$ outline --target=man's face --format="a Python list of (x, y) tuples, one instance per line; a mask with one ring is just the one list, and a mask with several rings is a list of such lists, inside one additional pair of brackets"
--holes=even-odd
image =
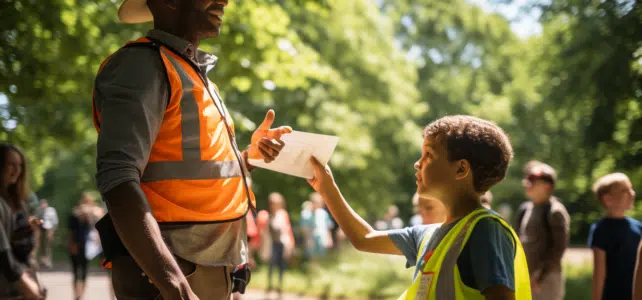
[(200, 38), (208, 38), (215, 37), (219, 35), (224, 13), (224, 7), (228, 5), (228, 0), (180, 0), (180, 13), (182, 22), (189, 32), (193, 32)]
[(553, 186), (549, 182), (542, 180), (524, 179), (523, 182), (525, 193), (530, 199), (536, 202), (539, 202), (543, 201), (548, 200), (552, 191)]
[(416, 162), (414, 166), (416, 170), (417, 184), (417, 193), (423, 198), (437, 200), (442, 198), (442, 191), (452, 186), (455, 180), (456, 172), (455, 163), (448, 161), (447, 150), (444, 144), (438, 139), (429, 136), (424, 139), (424, 143), (422, 147), (422, 155), (419, 161)]
[(620, 212), (624, 212), (629, 209), (633, 208), (634, 200), (636, 195), (634, 191), (630, 182), (625, 183), (618, 183), (613, 186), (604, 196), (605, 207), (610, 210), (615, 210)]

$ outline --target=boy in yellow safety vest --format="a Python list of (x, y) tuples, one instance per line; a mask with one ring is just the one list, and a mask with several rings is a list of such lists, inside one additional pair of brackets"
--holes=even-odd
[(470, 299), (531, 299), (528, 270), (522, 247), (514, 231), (498, 214), (481, 206), (479, 200), (481, 195), (503, 179), (513, 154), (510, 142), (503, 130), (491, 122), (468, 116), (448, 116), (433, 122), (424, 129), (424, 138), (421, 158), (415, 164), (417, 183), (417, 192), (422, 198), (439, 200), (446, 207), (446, 220), (444, 224), (422, 225), (396, 230), (376, 231), (355, 212), (343, 197), (332, 176), (331, 169), (312, 158), (312, 163), (315, 168), (315, 178), (309, 181), (313, 188), (322, 195), (331, 213), (352, 244), (361, 251), (385, 254), (404, 255), (407, 259), (407, 267), (416, 266), (413, 282), (400, 299), (429, 299), (433, 300)]

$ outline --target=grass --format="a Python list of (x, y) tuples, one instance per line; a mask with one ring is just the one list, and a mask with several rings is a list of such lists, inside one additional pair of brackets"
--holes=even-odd
[[(324, 298), (343, 299), (397, 299), (410, 284), (414, 269), (405, 269), (405, 258), (398, 256), (379, 255), (359, 252), (347, 245), (339, 254), (323, 262), (317, 267), (310, 267), (305, 271), (292, 268), (286, 271), (284, 278), (283, 289), (284, 293)], [(590, 299), (592, 270), (590, 264), (586, 265), (565, 265), (564, 269), (566, 280), (566, 300), (581, 300)], [(253, 271), (250, 289), (267, 289), (267, 266), (260, 266)], [(277, 283), (278, 275), (277, 270), (273, 270), (273, 283)]]
[[(283, 287), (284, 292), (298, 295), (313, 296), (324, 298), (376, 299), (396, 299), (405, 289), (411, 280), (413, 270), (405, 268), (405, 259), (400, 256), (382, 255), (358, 252), (350, 247), (345, 247), (342, 251), (322, 262), (317, 266), (308, 266), (305, 270), (291, 269), (285, 272)], [(255, 289), (265, 289), (267, 285), (267, 266), (259, 266), (253, 273), (250, 288)], [(273, 284), (277, 281), (278, 273), (273, 269)]]
[(565, 288), (566, 286), (566, 291), (565, 300), (578, 300), (591, 299), (592, 275), (592, 267), (590, 263), (583, 265), (564, 265), (564, 271), (566, 279)]

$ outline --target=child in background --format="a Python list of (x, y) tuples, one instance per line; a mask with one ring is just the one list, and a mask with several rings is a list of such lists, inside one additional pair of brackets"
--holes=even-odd
[(587, 244), (592, 248), (594, 259), (592, 296), (594, 300), (621, 299), (632, 299), (632, 290), (634, 271), (638, 245), (640, 241), (642, 232), (642, 223), (625, 215), (627, 211), (633, 208), (635, 193), (628, 177), (621, 173), (612, 173), (598, 179), (593, 186), (593, 191), (605, 210), (605, 216), (591, 226)]

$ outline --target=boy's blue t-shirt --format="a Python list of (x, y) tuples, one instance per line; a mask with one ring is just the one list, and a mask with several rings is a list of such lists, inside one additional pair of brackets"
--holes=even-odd
[(606, 276), (603, 291), (603, 295), (602, 299), (632, 299), (633, 277), (637, 254), (637, 249), (641, 239), (642, 233), (642, 223), (632, 218), (627, 217), (625, 218), (603, 218), (591, 225), (588, 241), (589, 247), (603, 250), (606, 254)]
[[(515, 290), (514, 270), (515, 242), (510, 232), (498, 221), (492, 218), (483, 218), (475, 226), (467, 242), (458, 258), (457, 264), (462, 281), (466, 286), (478, 290), (482, 293), (488, 288), (494, 285), (503, 285), (513, 291)], [(423, 260), (416, 258), (425, 233), (429, 230), (434, 230), (432, 237), (421, 256), (422, 258), (429, 251), (436, 249), (438, 244), (460, 220), (444, 225), (436, 224), (415, 226), (397, 230), (388, 230), (388, 235), (407, 260), (407, 267), (415, 266), (415, 276), (424, 267)], [(496, 214), (493, 210), (489, 212)]]

